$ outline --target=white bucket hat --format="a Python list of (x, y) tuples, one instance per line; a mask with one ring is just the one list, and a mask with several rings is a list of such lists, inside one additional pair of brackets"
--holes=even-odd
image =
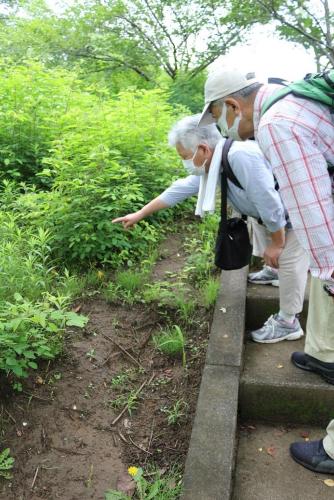
[(254, 73), (250, 73), (246, 74), (234, 69), (220, 69), (210, 73), (206, 81), (204, 93), (205, 95), (205, 105), (197, 126), (202, 126), (216, 122), (209, 111), (209, 107), (212, 102), (216, 100), (227, 96), (260, 81), (255, 77)]

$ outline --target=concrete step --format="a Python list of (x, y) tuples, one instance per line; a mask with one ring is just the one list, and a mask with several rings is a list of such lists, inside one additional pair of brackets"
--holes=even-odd
[[(248, 284), (247, 290), (246, 307), (246, 328), (252, 330), (261, 327), (271, 314), (278, 312), (279, 308), (279, 288), (268, 285), (256, 285)], [(309, 283), (306, 290), (303, 310), (300, 316), (300, 320), (303, 328), (305, 328), (308, 308), (309, 294)]]
[(317, 374), (300, 370), (293, 365), (290, 360), (293, 351), (304, 351), (304, 339), (296, 341), (284, 341), (274, 344), (259, 344), (248, 340), (245, 345), (243, 370), (240, 381), (239, 394), (239, 410), (241, 419), (269, 421), (326, 425), (333, 416), (334, 412), (334, 386), (327, 383)]
[[(304, 468), (293, 461), (289, 454), (289, 447), (290, 443), (307, 439), (313, 440), (322, 438), (324, 434), (324, 429), (317, 427), (313, 428), (307, 427), (289, 428), (276, 425), (270, 426), (255, 424), (255, 428), (243, 426), (239, 429), (239, 442), (236, 465), (233, 500), (313, 500), (317, 499), (326, 500), (332, 500), (334, 496), (333, 489), (324, 483), (324, 479), (332, 479), (331, 475), (316, 474)], [(305, 437), (309, 432), (309, 438)]]

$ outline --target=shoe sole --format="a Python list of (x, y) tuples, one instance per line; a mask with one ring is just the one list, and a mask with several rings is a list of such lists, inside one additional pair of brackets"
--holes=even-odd
[(275, 287), (279, 287), (279, 280), (266, 280), (256, 281), (248, 279), (248, 281), (250, 284), (261, 285), (271, 285)]
[(295, 457), (290, 450), (290, 455), (294, 461), (306, 468), (316, 473), (327, 474), (334, 474), (334, 470), (333, 472), (325, 471), (318, 470), (311, 466), (311, 465), (304, 462)]
[(302, 370), (315, 373), (321, 376), (324, 380), (330, 384), (334, 385), (334, 377), (331, 377), (325, 374), (321, 369), (316, 366), (312, 365), (312, 361), (309, 365), (303, 365), (296, 362), (292, 359), (292, 363), (298, 368), (302, 369)]
[(254, 342), (267, 344), (272, 343), (276, 343), (285, 340), (289, 340), (291, 341), (300, 339), (304, 334), (303, 330), (301, 329), (296, 332), (286, 335), (286, 336), (274, 339), (264, 340), (258, 340), (251, 337)]

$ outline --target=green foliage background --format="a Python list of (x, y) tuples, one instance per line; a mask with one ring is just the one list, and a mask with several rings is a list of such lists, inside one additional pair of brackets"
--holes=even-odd
[[(150, 221), (144, 221), (131, 231), (124, 231), (121, 225), (111, 223), (113, 218), (137, 210), (167, 187), (173, 179), (184, 174), (175, 152), (167, 144), (167, 134), (173, 122), (189, 111), (183, 106), (173, 101), (173, 94), (167, 86), (163, 89), (130, 89), (113, 94), (103, 83), (83, 80), (76, 71), (57, 67), (49, 68), (40, 62), (27, 60), (17, 64), (7, 58), (1, 61), (0, 90), (0, 162), (1, 166), (0, 197), (1, 209), (0, 284), (0, 343), (2, 350), (0, 357), (0, 369), (24, 377), (28, 367), (37, 368), (36, 360), (40, 357), (54, 357), (61, 348), (62, 333), (66, 324), (66, 308), (76, 287), (68, 268), (84, 271), (96, 265), (116, 268), (146, 259), (163, 234), (166, 221), (173, 219), (172, 211), (166, 211)], [(52, 320), (53, 308), (61, 315), (57, 324)], [(17, 307), (18, 293), (21, 306)]]

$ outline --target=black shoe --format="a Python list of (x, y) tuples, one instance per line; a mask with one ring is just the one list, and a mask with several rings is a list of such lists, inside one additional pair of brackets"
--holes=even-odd
[(305, 353), (301, 352), (294, 352), (291, 357), (291, 360), (294, 365), (299, 368), (307, 371), (311, 371), (317, 373), (323, 377), (329, 384), (334, 384), (334, 363), (329, 363), (321, 361)]
[(323, 444), (323, 440), (318, 441), (302, 442), (291, 443), (290, 447), (290, 453), (292, 458), (298, 463), (312, 471), (320, 473), (329, 474), (334, 474), (334, 460), (329, 457), (324, 449)]

